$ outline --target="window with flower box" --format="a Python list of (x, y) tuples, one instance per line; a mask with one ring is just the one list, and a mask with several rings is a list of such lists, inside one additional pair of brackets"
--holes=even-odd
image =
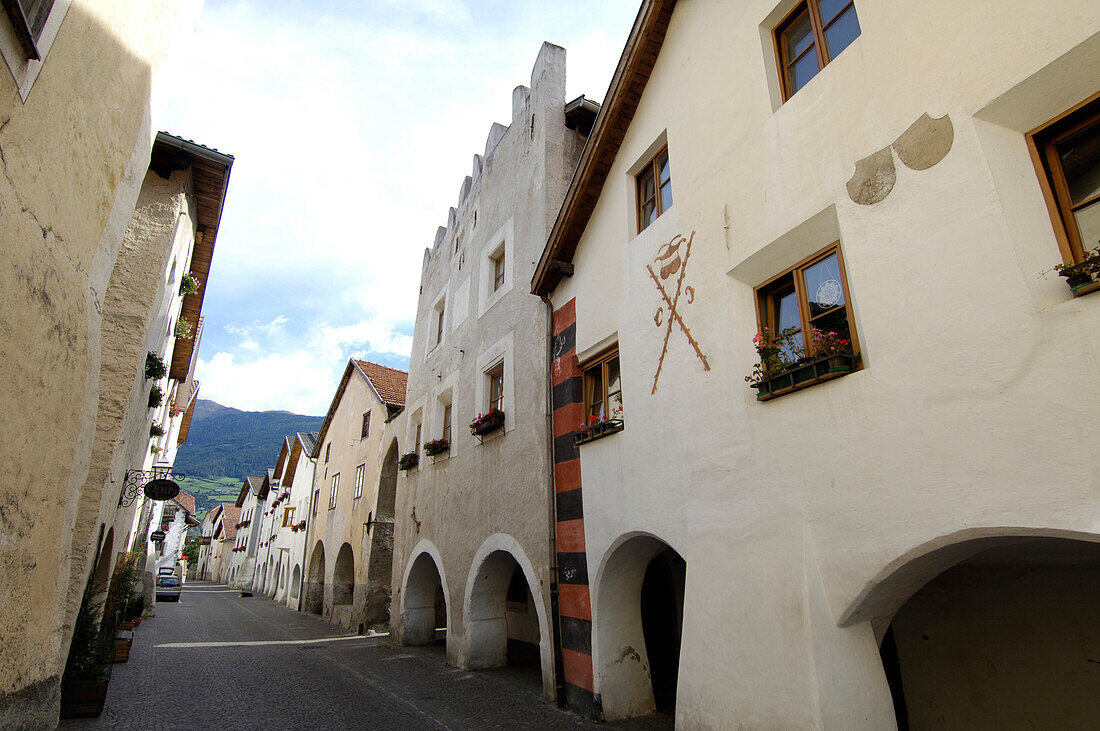
[(623, 430), (623, 416), (622, 383), (618, 348), (616, 344), (582, 366), (583, 375), (584, 419), (574, 434), (574, 442), (578, 445)]
[(789, 99), (833, 59), (860, 35), (860, 28), (853, 0), (807, 0), (797, 5), (775, 31), (775, 41), (779, 61), (784, 100)]
[(858, 369), (860, 353), (840, 246), (837, 242), (756, 288), (759, 331), (753, 341), (762, 360), (748, 379), (759, 389), (761, 398), (769, 398)]
[(1074, 294), (1082, 294), (1100, 289), (1100, 93), (1086, 103), (1069, 111), (1029, 134), (1028, 140), (1051, 216), (1063, 261), (1056, 269), (1068, 280)]
[(282, 523), (282, 527), (286, 527), (292, 525), (294, 522), (293, 517), (294, 519), (295, 507), (288, 507), (284, 509), (284, 514)]
[(504, 363), (502, 361), (490, 369), (486, 375), (489, 382), (489, 401), (488, 406), (490, 410), (494, 409), (503, 410), (504, 382)]

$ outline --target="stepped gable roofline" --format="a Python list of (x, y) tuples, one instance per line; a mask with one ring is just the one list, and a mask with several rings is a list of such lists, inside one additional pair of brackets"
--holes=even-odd
[[(313, 449), (310, 455), (313, 459), (317, 459), (328, 429), (353, 373), (358, 373), (367, 383), (379, 401), (389, 408), (403, 409), (408, 373), (377, 364), (352, 358), (349, 360), (319, 432)], [(387, 397), (378, 391), (380, 386)], [(378, 381), (377, 387), (372, 377)]]
[(577, 246), (591, 216), (661, 50), (676, 0), (643, 0), (600, 110), (598, 114), (532, 280), (532, 293), (545, 296), (556, 287), (572, 262)]
[[(217, 235), (223, 211), (231, 170), (234, 160), (233, 156), (169, 133), (161, 131), (156, 134), (151, 153), (150, 170), (167, 179), (173, 171), (190, 168), (196, 206), (195, 211), (196, 238), (192, 254), (190, 272), (199, 280), (200, 288), (196, 293), (184, 296), (180, 316), (197, 328), (200, 316)], [(187, 340), (176, 338), (168, 377), (182, 382), (187, 379), (197, 347), (197, 331), (194, 337)]]

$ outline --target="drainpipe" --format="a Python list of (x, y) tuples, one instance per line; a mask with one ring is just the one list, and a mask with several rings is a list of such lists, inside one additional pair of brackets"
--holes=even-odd
[(565, 706), (565, 688), (559, 606), (558, 573), (556, 543), (556, 504), (553, 414), (553, 387), (551, 370), (553, 361), (553, 305), (548, 296), (544, 294), (539, 296), (546, 307), (547, 358), (546, 363), (546, 417), (547, 423), (545, 431), (547, 443), (548, 471), (548, 517), (549, 525), (548, 536), (550, 571), (550, 606), (552, 622), (552, 633), (555, 682), (555, 700), (559, 708)]

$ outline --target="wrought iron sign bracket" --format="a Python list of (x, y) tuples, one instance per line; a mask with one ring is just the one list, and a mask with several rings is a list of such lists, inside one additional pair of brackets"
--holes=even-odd
[(159, 467), (154, 466), (151, 470), (126, 470), (124, 482), (118, 503), (119, 508), (128, 507), (132, 505), (148, 483), (154, 480), (166, 480), (170, 478), (185, 479), (185, 474), (174, 472), (171, 466)]

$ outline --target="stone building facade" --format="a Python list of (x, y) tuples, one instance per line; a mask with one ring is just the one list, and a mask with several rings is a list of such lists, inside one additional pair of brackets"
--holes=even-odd
[[(1095, 609), (1100, 585), (1099, 458), (1092, 441), (1100, 395), (1096, 372), (1100, 307), (1090, 253), (1098, 244), (1100, 7), (1080, 0), (1059, 0), (1032, 7), (991, 2), (742, 2), (646, 0), (534, 277), (533, 289), (554, 302), (553, 366), (558, 548), (581, 556), (562, 615), (584, 621), (565, 680), (589, 690), (587, 712), (610, 719), (665, 710), (683, 727), (868, 728), (1090, 726), (1098, 715)], [(1038, 273), (1057, 264), (1078, 265), (1076, 282)]]
[(393, 548), (393, 517), (399, 450), (396, 436), (387, 428), (404, 409), (407, 374), (401, 370), (350, 358), (317, 437), (313, 455), (314, 467), (313, 493), (306, 522), (306, 542), (309, 552), (301, 610), (320, 615), (345, 628), (359, 630), (388, 625)]
[(126, 470), (141, 468), (150, 447), (148, 386), (140, 376), (148, 350), (169, 354), (161, 321), (173, 307), (183, 262), (170, 279), (168, 263), (183, 242), (159, 240), (153, 249), (131, 249), (127, 232), (149, 170), (164, 66), (179, 36), (194, 27), (201, 1), (92, 3), (80, 0), (37, 3), (41, 22), (20, 29), (10, 2), (0, 14), (0, 125), (0, 240), (6, 259), (0, 278), (0, 429), (6, 435), (0, 453), (7, 477), (0, 491), (0, 607), (0, 725), (52, 726), (57, 717), (60, 679), (68, 652), (73, 623), (86, 587), (109, 577), (116, 553), (131, 545), (135, 508), (118, 506)]
[(404, 470), (399, 478), (395, 543), (393, 634), (398, 642), (415, 645), (436, 642), (437, 629), (446, 628), (447, 659), (464, 668), (492, 668), (511, 663), (533, 665), (541, 673), (543, 693), (555, 696), (551, 502), (546, 372), (548, 309), (526, 286), (580, 153), (595, 106), (578, 99), (567, 115), (565, 49), (544, 43), (533, 68), (529, 85), (514, 89), (511, 124), (492, 126), (482, 155), (474, 155), (472, 174), (462, 183), (458, 201), (424, 257), (407, 395)]

